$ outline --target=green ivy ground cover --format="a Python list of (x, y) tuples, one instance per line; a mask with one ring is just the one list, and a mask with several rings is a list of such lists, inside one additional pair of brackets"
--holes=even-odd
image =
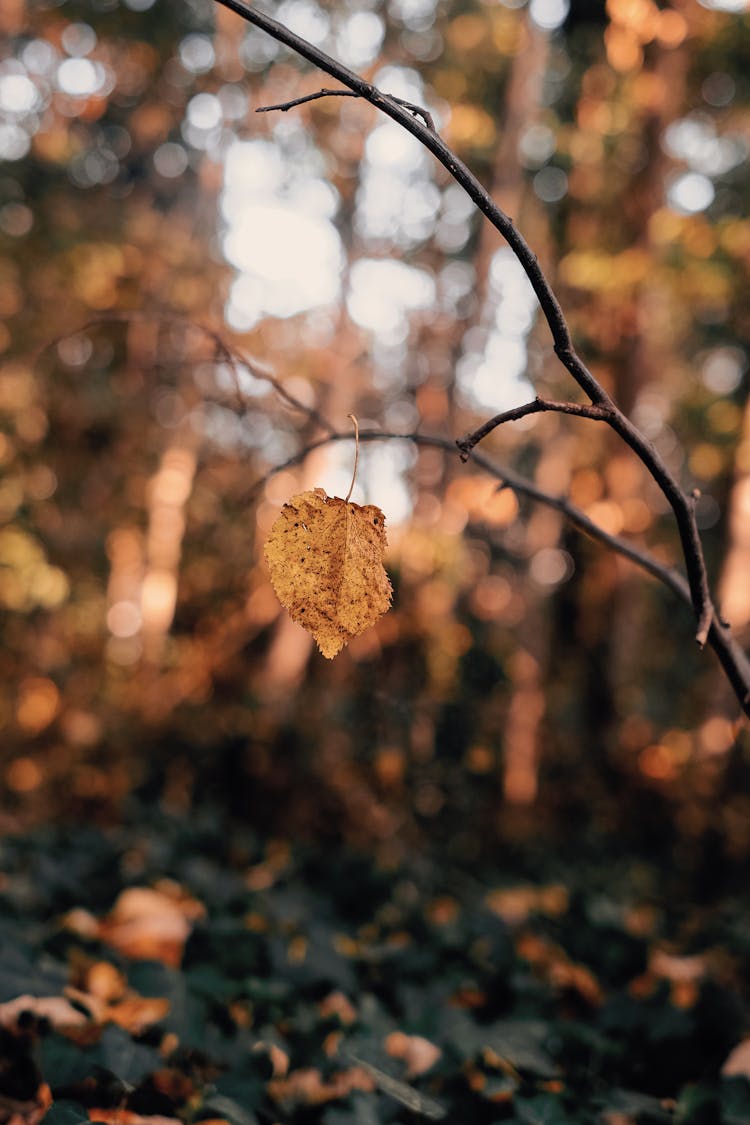
[(326, 852), (223, 829), (216, 820), (166, 821), (115, 830), (50, 829), (0, 843), (0, 1123), (70, 1125), (91, 1119), (110, 1123), (223, 1121), (236, 1125), (374, 1125), (442, 1120), (463, 1125), (508, 1121), (532, 1125), (663, 1123), (746, 1125), (750, 1120), (749, 932), (747, 902), (739, 894), (700, 908), (661, 894), (659, 877), (641, 862), (507, 859), (502, 869), (467, 874), (419, 858), (393, 871), (345, 850)]

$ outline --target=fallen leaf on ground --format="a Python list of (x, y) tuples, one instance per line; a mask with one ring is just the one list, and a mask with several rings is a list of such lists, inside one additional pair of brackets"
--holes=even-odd
[(381, 510), (373, 505), (362, 506), (338, 497), (328, 497), (322, 488), (293, 496), (283, 507), (270, 532), (264, 551), (275, 593), (293, 620), (312, 633), (323, 655), (328, 658), (335, 656), (350, 639), (371, 626), (391, 605), (392, 588), (382, 563), (386, 542), (385, 519)]
[(170, 1009), (169, 1001), (162, 998), (146, 998), (135, 995), (129, 995), (120, 1002), (109, 1007), (106, 1012), (106, 1019), (135, 1035), (140, 1035), (148, 1028), (166, 1018)]
[(86, 1015), (73, 1006), (69, 1000), (63, 997), (35, 997), (25, 994), (17, 997), (0, 1005), (0, 1026), (9, 1027), (15, 1026), (21, 1013), (31, 1013), (40, 1018), (45, 1018), (53, 1027), (63, 1027), (84, 1026), (88, 1021)]
[(48, 1084), (43, 1083), (37, 1091), (34, 1099), (26, 1100), (19, 1100), (0, 1094), (0, 1121), (5, 1125), (40, 1125), (52, 1104), (52, 1096)]
[(345, 994), (340, 991), (333, 991), (323, 998), (318, 1007), (320, 1014), (323, 1018), (337, 1016), (342, 1025), (348, 1026), (357, 1021), (357, 1011)]
[(172, 966), (179, 966), (185, 943), (191, 931), (194, 912), (192, 905), (179, 902), (163, 891), (146, 887), (130, 887), (121, 892), (109, 916), (100, 923), (99, 937), (127, 957), (135, 959), (155, 959)]
[(424, 1074), (434, 1066), (442, 1056), (442, 1050), (432, 1042), (419, 1035), (410, 1035), (396, 1030), (387, 1036), (384, 1043), (386, 1052), (392, 1057), (402, 1060), (406, 1065), (407, 1069), (406, 1074), (407, 1078), (413, 1078)]
[(88, 1109), (90, 1120), (94, 1122), (102, 1122), (106, 1125), (183, 1125), (178, 1118), (156, 1115), (143, 1115), (121, 1107), (111, 1108), (93, 1107)]
[[(88, 1012), (91, 1021), (96, 1024), (112, 1023), (135, 1035), (141, 1034), (149, 1027), (162, 1021), (169, 1013), (170, 1005), (168, 1000), (160, 998), (145, 998), (130, 990), (118, 1000), (113, 1002), (102, 999), (94, 993), (67, 986), (66, 996)], [(86, 1022), (82, 1015), (80, 1021)]]
[(291, 1072), (287, 1077), (270, 1081), (267, 1086), (268, 1092), (275, 1102), (306, 1105), (320, 1105), (327, 1102), (344, 1098), (354, 1091), (371, 1092), (376, 1088), (373, 1080), (363, 1067), (355, 1066), (334, 1073), (326, 1080), (316, 1068), (302, 1068)]
[(675, 982), (694, 982), (699, 981), (707, 975), (708, 966), (706, 957), (702, 954), (685, 956), (674, 954), (662, 948), (657, 947), (651, 951), (649, 958), (649, 970), (656, 976)]
[(127, 993), (127, 981), (124, 974), (108, 961), (100, 960), (90, 965), (85, 973), (84, 990), (100, 1000), (106, 1004), (111, 1004), (121, 999)]
[(485, 901), (490, 909), (510, 925), (522, 924), (533, 912), (552, 917), (562, 916), (569, 908), (569, 899), (567, 889), (557, 883), (540, 887), (529, 885), (493, 889), (487, 893)]
[(744, 1077), (750, 1079), (750, 1039), (745, 1039), (735, 1046), (726, 1059), (720, 1071), (724, 1077)]

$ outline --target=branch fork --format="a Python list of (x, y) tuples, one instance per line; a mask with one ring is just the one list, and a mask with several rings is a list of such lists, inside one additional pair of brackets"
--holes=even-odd
[[(727, 639), (709, 590), (704, 556), (695, 516), (693, 498), (687, 496), (655, 448), (619, 408), (574, 349), (570, 329), (559, 302), (534, 253), (512, 220), (502, 211), (476, 177), (436, 132), (431, 117), (422, 108), (388, 95), (245, 0), (215, 0), (276, 39), (341, 84), (344, 90), (324, 90), (275, 106), (261, 107), (261, 113), (276, 109), (283, 112), (305, 102), (331, 96), (358, 97), (382, 111), (418, 139), (458, 183), (478, 209), (504, 238), (525, 272), (536, 295), (552, 336), (555, 354), (588, 399), (589, 404), (553, 403), (541, 399), (498, 415), (457, 443), (463, 460), (473, 455), (476, 445), (499, 425), (531, 414), (551, 410), (604, 422), (612, 428), (638, 457), (671, 506), (679, 532), (687, 576), (687, 588), (696, 619), (696, 640), (701, 647), (712, 638)], [(743, 708), (750, 715), (750, 665), (743, 652), (742, 671), (728, 674)]]
[(537, 397), (531, 402), (502, 412), (494, 416), (475, 430), (470, 432), (463, 438), (456, 441), (462, 461), (466, 462), (475, 446), (499, 426), (510, 421), (515, 421), (533, 414), (545, 412), (558, 412), (601, 421), (609, 419), (610, 409), (604, 406), (552, 401)]

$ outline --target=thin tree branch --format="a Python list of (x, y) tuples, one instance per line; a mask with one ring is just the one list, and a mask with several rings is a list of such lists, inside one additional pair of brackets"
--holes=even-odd
[(248, 22), (260, 28), (393, 119), (424, 144), (467, 193), (478, 208), (500, 232), (516, 255), (534, 289), (552, 333), (556, 352), (581, 387), (593, 402), (603, 403), (611, 401), (605, 390), (588, 370), (574, 351), (571, 334), (561, 307), (544, 274), (534, 253), (512, 221), (497, 205), (472, 172), (435, 132), (430, 130), (396, 99), (384, 93), (336, 60), (245, 0), (215, 0)]
[(461, 453), (461, 459), (465, 461), (475, 446), (499, 425), (536, 413), (551, 411), (602, 421), (610, 425), (633, 450), (658, 482), (673, 507), (678, 522), (694, 606), (699, 607), (697, 639), (701, 647), (705, 644), (712, 621), (718, 615), (711, 601), (704, 558), (695, 517), (694, 496), (686, 497), (664, 465), (653, 447), (646, 448), (645, 439), (615, 405), (589, 405), (545, 400), (538, 398), (531, 403), (500, 413), (456, 443)]
[(471, 171), (437, 134), (420, 121), (396, 99), (391, 97), (245, 0), (215, 0), (288, 47), (400, 124), (426, 147), (450, 174), (506, 240), (525, 272), (533, 288), (552, 335), (555, 353), (593, 405), (606, 408), (605, 420), (635, 452), (660, 488), (673, 510), (679, 532), (697, 624), (696, 639), (701, 647), (705, 644), (712, 621), (717, 617), (710, 594), (704, 558), (692, 501), (683, 491), (654, 447), (623, 414), (600, 383), (576, 353), (567, 321), (557, 298), (542, 270), (535, 254), (513, 222), (499, 207)]
[[(277, 111), (286, 112), (295, 107), (327, 97), (340, 97), (361, 98), (360, 94), (350, 90), (341, 90), (324, 88), (318, 91), (281, 103), (256, 108), (255, 113), (265, 113)], [(406, 109), (411, 113), (422, 118), (426, 125), (431, 131), (435, 131), (434, 121), (430, 113), (422, 107), (393, 95), (386, 95), (399, 105)]]
[(255, 378), (269, 383), (281, 398), (293, 408), (305, 414), (311, 422), (327, 433), (334, 433), (334, 427), (315, 407), (309, 406), (287, 389), (283, 382), (277, 378), (267, 365), (255, 359), (250, 360), (228, 343), (217, 333), (206, 329), (215, 341), (218, 355), (224, 357), (232, 370), (243, 410), (247, 408), (241, 392), (237, 370), (237, 364), (246, 369)]
[(696, 639), (701, 647), (705, 644), (712, 621), (719, 618), (710, 595), (705, 560), (695, 515), (694, 495), (686, 496), (652, 445), (646, 441), (634, 425), (621, 411), (617, 410), (608, 421), (610, 425), (636, 454), (649, 470), (672, 507), (678, 525), (692, 599), (698, 620)]
[[(560, 512), (570, 524), (589, 537), (605, 545), (653, 576), (690, 607), (693, 603), (689, 584), (680, 572), (659, 562), (646, 552), (626, 540), (599, 527), (579, 508), (565, 498), (548, 493), (512, 470), (498, 465), (481, 453), (472, 453), (472, 462), (500, 481), (500, 487), (510, 487), (514, 492)], [(745, 715), (750, 717), (750, 660), (729, 630), (716, 616), (708, 631), (707, 642), (716, 654)], [(351, 440), (351, 433), (334, 432), (309, 444), (256, 481), (244, 498), (245, 502), (255, 497), (266, 482), (278, 473), (303, 462), (310, 453), (332, 443)], [(441, 449), (450, 453), (455, 452), (455, 443), (450, 439), (434, 435), (366, 430), (359, 432), (359, 442), (394, 440), (407, 441), (415, 445)]]
[(311, 422), (330, 435), (335, 432), (335, 428), (317, 409), (306, 404), (291, 392), (266, 364), (252, 357), (248, 357), (230, 343), (215, 329), (184, 315), (156, 309), (152, 311), (109, 311), (86, 321), (77, 327), (45, 342), (32, 353), (32, 364), (36, 364), (40, 356), (66, 339), (107, 323), (131, 323), (139, 321), (152, 321), (177, 324), (199, 331), (209, 338), (214, 346), (214, 358), (226, 363), (232, 375), (237, 399), (239, 413), (245, 413), (247, 409), (246, 399), (242, 392), (238, 370), (242, 368), (255, 378), (268, 383), (288, 405), (306, 415)]
[(327, 97), (338, 97), (359, 98), (359, 95), (350, 90), (336, 90), (324, 88), (319, 91), (298, 97), (282, 103), (275, 104), (256, 107), (255, 113), (283, 112), (287, 112), (291, 109), (304, 104)]
[(553, 411), (598, 420), (607, 420), (607, 407), (545, 400), (538, 397), (533, 401), (497, 414), (475, 430), (455, 442), (461, 453), (461, 461), (467, 461), (474, 447), (493, 430), (506, 422), (518, 420), (524, 417), (537, 413)]

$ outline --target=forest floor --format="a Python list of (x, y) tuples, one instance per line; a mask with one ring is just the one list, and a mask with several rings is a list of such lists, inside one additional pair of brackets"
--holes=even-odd
[(443, 1120), (461, 1125), (508, 1121), (531, 1125), (660, 1125), (747, 1125), (750, 1120), (750, 889), (699, 906), (664, 892), (659, 872), (640, 860), (602, 855), (598, 861), (508, 857), (502, 869), (461, 872), (421, 857), (392, 870), (351, 851), (258, 840), (249, 830), (225, 828), (217, 815), (178, 819), (143, 813), (130, 828), (46, 827), (0, 843), (0, 1123), (70, 1125), (91, 1120), (120, 1125), (210, 1121), (242, 1125), (372, 1125)]

